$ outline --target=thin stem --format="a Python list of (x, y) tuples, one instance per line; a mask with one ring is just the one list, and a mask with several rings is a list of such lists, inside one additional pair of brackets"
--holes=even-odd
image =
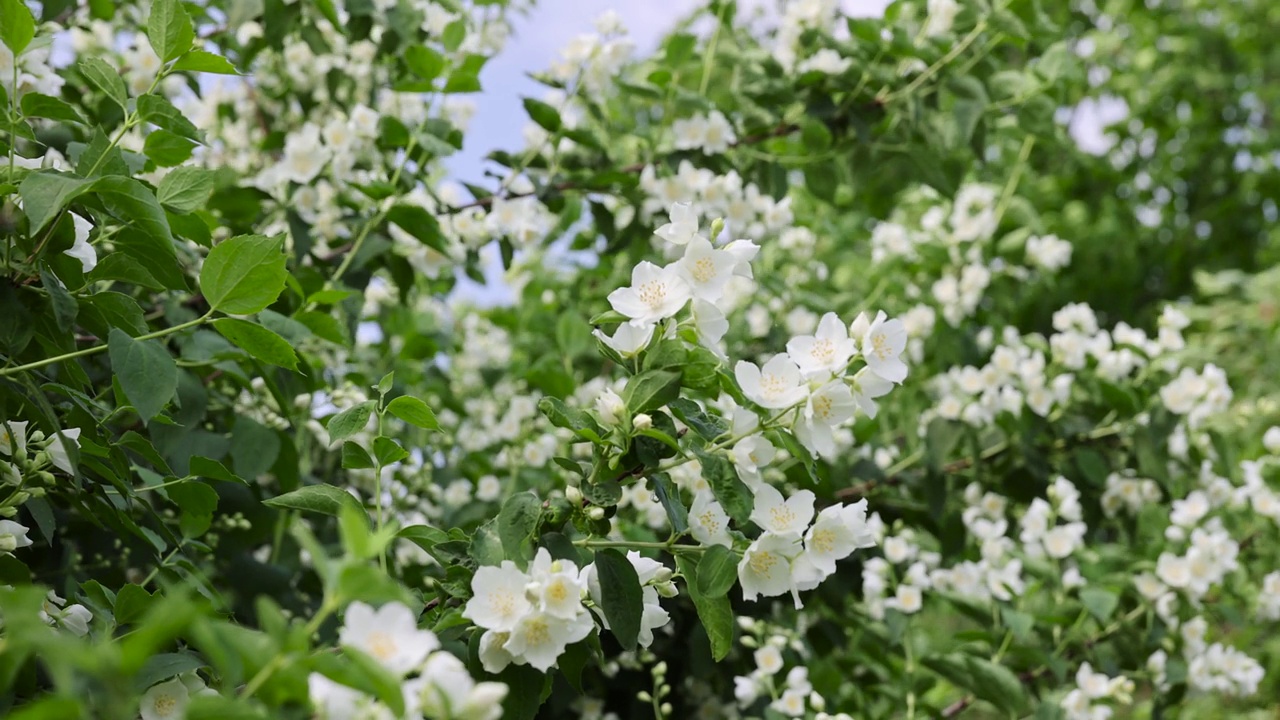
[(1023, 142), (1013, 171), (1003, 191), (995, 211), (995, 223), (998, 224), (1006, 211), (1019, 182), (1032, 150), (1036, 141), (1036, 136), (1028, 135)]
[[(100, 345), (17, 366), (0, 369), (0, 377), (5, 377), (64, 361), (97, 354), (108, 349), (108, 345)], [(214, 311), (212, 309), (204, 315), (196, 319), (134, 338), (139, 341), (161, 338), (203, 324), (209, 320)]]
[(936, 74), (942, 68), (964, 52), (986, 29), (988, 25), (987, 20), (983, 19), (979, 21), (973, 29), (945, 55), (919, 75), (914, 80), (901, 90), (890, 93), (882, 98), (882, 102), (887, 103), (912, 93)]
[(160, 484), (135, 488), (134, 492), (137, 493), (156, 490), (175, 485), (191, 481), (195, 476), (188, 475), (184, 477), (174, 479)]

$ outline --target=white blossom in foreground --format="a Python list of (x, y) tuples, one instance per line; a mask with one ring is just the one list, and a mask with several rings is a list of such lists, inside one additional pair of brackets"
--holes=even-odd
[(371, 656), (394, 674), (403, 676), (422, 664), (429, 653), (437, 649), (440, 644), (433, 632), (418, 629), (415, 614), (406, 606), (397, 602), (389, 603), (376, 610), (363, 602), (354, 602), (347, 608), (343, 626), (339, 633), (339, 642), (342, 646), (355, 648)]
[(907, 335), (905, 327), (900, 319), (888, 319), (884, 312), (880, 311), (866, 329), (861, 341), (861, 350), (870, 370), (883, 379), (895, 383), (900, 383), (906, 378), (908, 371), (906, 364), (900, 357), (906, 347)]
[(808, 387), (803, 383), (798, 366), (785, 352), (770, 359), (762, 368), (750, 362), (740, 360), (735, 366), (735, 376), (743, 392), (748, 398), (762, 407), (772, 409), (785, 409), (799, 404), (807, 397)]
[(678, 313), (692, 297), (692, 289), (677, 268), (669, 266), (665, 269), (644, 260), (633, 269), (631, 286), (615, 289), (607, 298), (614, 310), (629, 318), (632, 325), (639, 327), (646, 327)]

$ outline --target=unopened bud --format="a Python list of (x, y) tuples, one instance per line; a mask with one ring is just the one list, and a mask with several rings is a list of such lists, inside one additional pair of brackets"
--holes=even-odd
[(593, 506), (587, 512), (587, 516), (592, 520), (602, 520), (605, 516), (605, 510), (603, 507)]
[(647, 703), (652, 702), (652, 697), (650, 693), (642, 690), (637, 694), (637, 698), (640, 702)]
[(570, 503), (576, 506), (582, 505), (583, 497), (582, 492), (574, 485), (569, 485), (565, 490), (565, 497)]
[(633, 420), (633, 426), (637, 431), (641, 431), (651, 429), (653, 426), (653, 421), (651, 416), (644, 413), (640, 413), (635, 416)]
[(678, 591), (674, 583), (670, 582), (654, 584), (653, 586), (660, 597), (671, 599), (678, 596)]
[(610, 388), (606, 388), (597, 398), (595, 404), (597, 413), (601, 421), (607, 425), (619, 425), (625, 417), (626, 406), (621, 397)]
[(673, 573), (671, 569), (664, 566), (657, 570), (654, 575), (654, 582), (658, 584), (669, 582), (673, 577)]
[(709, 235), (709, 239), (713, 241), (720, 235), (724, 228), (725, 222), (723, 218), (715, 218), (711, 224)]
[(672, 704), (668, 702), (664, 702), (661, 706), (661, 711), (664, 716), (669, 716), (673, 713), (673, 708)]
[(665, 661), (662, 661), (653, 666), (652, 673), (656, 676), (662, 676), (666, 674), (668, 667)]
[(16, 537), (11, 534), (0, 535), (0, 553), (6, 553), (14, 551), (17, 547), (16, 542)]

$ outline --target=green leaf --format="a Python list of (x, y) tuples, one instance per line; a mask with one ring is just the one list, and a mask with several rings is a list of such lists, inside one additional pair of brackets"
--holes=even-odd
[(283, 290), (287, 275), (285, 267), (287, 257), (283, 251), (283, 238), (269, 238), (258, 235), (236, 236), (218, 244), (209, 253), (200, 272), (200, 287), (211, 308), (233, 315), (245, 315), (259, 312), (274, 302)]
[(580, 489), (585, 499), (595, 505), (602, 507), (611, 507), (618, 504), (622, 497), (622, 487), (616, 480), (605, 479), (581, 484)]
[(929, 423), (926, 433), (926, 458), (930, 468), (936, 470), (941, 468), (963, 435), (965, 425), (959, 422), (938, 418)]
[(179, 57), (190, 49), (194, 40), (194, 32), (191, 20), (180, 0), (154, 0), (152, 4), (146, 30), (153, 51), (161, 58), (162, 62), (168, 62)]
[(1080, 598), (1083, 605), (1099, 622), (1107, 622), (1115, 611), (1119, 603), (1119, 595), (1107, 589), (1095, 586), (1080, 590)]
[(220, 318), (211, 323), (218, 332), (253, 357), (269, 364), (285, 367), (291, 370), (297, 370), (298, 357), (290, 343), (277, 334), (262, 326), (251, 322), (235, 318)]
[(195, 142), (202, 142), (202, 135), (199, 129), (163, 96), (151, 94), (138, 96), (136, 103), (139, 115), (141, 119), (171, 133)]
[(80, 72), (88, 82), (102, 92), (122, 108), (127, 108), (128, 100), (128, 95), (124, 81), (118, 72), (102, 59), (95, 57), (90, 57), (80, 61), (77, 66)]
[(170, 486), (164, 490), (171, 500), (181, 508), (180, 527), (185, 537), (198, 537), (208, 530), (218, 503), (218, 495), (212, 487), (198, 481), (191, 481)]
[(630, 378), (621, 396), (632, 414), (645, 413), (663, 406), (679, 397), (681, 373), (674, 370), (657, 369), (644, 372)]
[(117, 593), (113, 611), (117, 625), (133, 624), (143, 617), (156, 600), (155, 596), (148, 592), (141, 586), (134, 584), (125, 584)]
[(379, 437), (374, 440), (374, 454), (380, 464), (384, 467), (400, 461), (408, 457), (409, 453), (394, 440), (386, 437)]
[(681, 501), (678, 489), (665, 472), (654, 472), (647, 477), (651, 488), (666, 512), (673, 529), (678, 535), (688, 531), (688, 511)]
[(548, 103), (532, 98), (523, 98), (523, 104), (526, 111), (534, 122), (550, 133), (557, 133), (561, 128), (562, 124), (559, 111)]
[(235, 67), (227, 58), (202, 50), (192, 50), (177, 61), (172, 67), (174, 71), (183, 71), (233, 75), (240, 75), (239, 71)]
[(119, 328), (132, 337), (146, 334), (148, 330), (143, 311), (133, 298), (120, 293), (106, 291), (82, 297), (79, 308), (78, 321), (83, 327), (99, 337), (106, 337), (112, 328)]
[(374, 468), (375, 464), (372, 458), (366, 450), (356, 443), (349, 441), (345, 441), (342, 447), (342, 467), (346, 469), (367, 469)]
[(387, 220), (393, 223), (425, 245), (445, 255), (449, 255), (449, 249), (437, 219), (423, 208), (415, 205), (402, 204), (393, 206), (387, 213)]
[(438, 52), (428, 47), (420, 45), (416, 45), (406, 48), (403, 52), (403, 57), (410, 71), (423, 80), (429, 82), (438, 77), (445, 67), (445, 58)]
[(971, 692), (977, 697), (1012, 715), (1020, 715), (1028, 703), (1025, 687), (1011, 670), (984, 658), (956, 652), (948, 654), (925, 658), (921, 664), (946, 678), (954, 684)]
[(713, 441), (725, 434), (729, 429), (722, 419), (706, 413), (695, 401), (684, 398), (679, 398), (667, 403), (673, 413), (703, 439)]
[(402, 717), (404, 713), (404, 693), (401, 688), (401, 681), (377, 660), (351, 646), (343, 646), (343, 657), (351, 661), (373, 689), (375, 697), (388, 707), (394, 717)]
[(76, 197), (94, 183), (90, 180), (54, 171), (41, 171), (28, 174), (19, 186), (19, 193), (23, 201), (23, 211), (28, 220), (29, 226), (28, 232), (32, 235), (39, 233)]
[(538, 711), (549, 695), (554, 677), (553, 673), (544, 674), (531, 666), (511, 664), (497, 676), (497, 680), (508, 686), (508, 691), (503, 701), (501, 717), (505, 720), (534, 720), (538, 715)]
[(542, 512), (541, 501), (530, 492), (522, 492), (512, 496), (504, 502), (497, 518), (497, 530), (504, 554), (507, 558), (521, 563), (532, 556), (532, 539)]
[(703, 477), (708, 481), (714, 495), (729, 516), (740, 526), (744, 526), (749, 520), (753, 505), (752, 493), (738, 476), (730, 461), (722, 455), (707, 453), (701, 450), (695, 451), (701, 465)]
[(728, 596), (708, 597), (699, 590), (698, 567), (690, 556), (682, 554), (676, 556), (677, 567), (686, 580), (687, 590), (694, 603), (699, 619), (709, 639), (713, 660), (718, 662), (724, 659), (732, 649), (735, 629), (734, 615)]
[(214, 189), (214, 173), (205, 169), (193, 166), (181, 166), (171, 171), (162, 178), (157, 188), (157, 199), (162, 205), (175, 212), (188, 213), (204, 208)]
[(247, 485), (247, 481), (231, 472), (227, 467), (220, 462), (209, 458), (198, 456), (192, 456), (189, 462), (189, 472), (193, 476)]
[(20, 55), (33, 40), (36, 28), (34, 16), (22, 0), (0, 0), (0, 39), (12, 52), (14, 56)]
[(162, 653), (149, 658), (134, 678), (134, 690), (141, 692), (158, 683), (186, 672), (200, 668), (208, 664), (195, 654), (184, 652), (179, 653)]
[(178, 385), (178, 371), (176, 363), (165, 347), (155, 340), (136, 340), (117, 328), (112, 328), (108, 338), (108, 350), (114, 374), (129, 401), (145, 422), (157, 415), (174, 396)]
[(59, 98), (31, 92), (23, 95), (21, 102), (22, 114), (27, 117), (38, 117), (75, 123), (82, 125), (89, 125), (87, 121), (76, 108)]
[(318, 513), (333, 516), (339, 516), (343, 507), (352, 507), (363, 510), (359, 502), (350, 494), (336, 487), (329, 485), (311, 485), (262, 501), (267, 505), (272, 507)]
[(386, 410), (396, 417), (419, 428), (436, 431), (440, 431), (440, 426), (433, 412), (425, 402), (417, 398), (409, 396), (401, 396), (392, 400), (387, 406)]
[(187, 161), (193, 153), (196, 143), (173, 132), (163, 129), (156, 129), (149, 133), (144, 141), (143, 151), (144, 155), (157, 165), (161, 167), (175, 167)]
[(345, 440), (365, 428), (375, 408), (375, 401), (365, 401), (334, 415), (329, 421), (327, 427), (330, 437), (330, 444)]
[(737, 581), (737, 568), (739, 556), (730, 549), (721, 545), (713, 545), (704, 552), (698, 563), (697, 574), (698, 592), (709, 599), (725, 596)]
[(602, 609), (611, 630), (625, 651), (633, 651), (637, 646), (637, 639), (640, 631), (643, 611), (643, 594), (637, 572), (629, 560), (616, 549), (600, 549), (595, 554), (595, 564), (600, 584)]
[(78, 304), (76, 300), (58, 278), (47, 268), (41, 266), (40, 273), (42, 285), (49, 297), (55, 320), (59, 329), (64, 332), (68, 332), (73, 329), (78, 310)]
[(574, 431), (578, 436), (593, 442), (602, 442), (603, 431), (592, 416), (585, 412), (577, 409), (568, 407), (562, 400), (552, 397), (544, 397), (538, 401), (538, 409), (553, 425)]

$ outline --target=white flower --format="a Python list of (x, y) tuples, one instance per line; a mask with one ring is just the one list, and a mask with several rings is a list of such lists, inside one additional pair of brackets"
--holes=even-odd
[(492, 682), (476, 683), (461, 660), (446, 652), (441, 651), (430, 654), (420, 676), (405, 683), (406, 717), (449, 718), (453, 720), (496, 720), (502, 716), (502, 703), (509, 690), (504, 683)]
[(89, 244), (88, 240), (92, 226), (90, 222), (73, 211), (70, 215), (73, 222), (74, 232), (74, 240), (72, 246), (62, 253), (80, 261), (83, 273), (88, 273), (96, 267), (98, 260), (95, 249)]
[(760, 247), (750, 240), (746, 239), (738, 239), (730, 242), (724, 246), (723, 250), (731, 255), (735, 261), (733, 274), (740, 277), (753, 278), (753, 271), (750, 263), (759, 253)]
[(848, 329), (835, 313), (826, 313), (821, 319), (814, 335), (798, 336), (789, 340), (786, 346), (788, 355), (792, 358), (806, 378), (824, 378), (829, 376), (842, 374), (857, 349), (855, 341), (849, 338)]
[(846, 71), (852, 64), (852, 59), (843, 57), (834, 49), (824, 48), (819, 50), (812, 56), (799, 63), (796, 70), (800, 73), (817, 72), (829, 74), (840, 74)]
[(692, 289), (675, 267), (662, 268), (644, 260), (633, 269), (631, 286), (617, 289), (609, 294), (608, 299), (614, 310), (631, 319), (631, 325), (643, 327), (672, 316), (682, 309), (692, 296)]
[(646, 347), (652, 338), (653, 330), (652, 326), (637, 326), (630, 323), (621, 323), (611, 338), (598, 329), (594, 330), (593, 334), (603, 343), (624, 358), (631, 358)]
[(805, 400), (809, 389), (801, 382), (800, 369), (785, 352), (775, 356), (761, 368), (747, 361), (739, 361), (735, 367), (735, 376), (743, 392), (749, 399), (763, 407), (773, 409), (783, 409), (792, 407)]
[(710, 492), (705, 491), (696, 494), (689, 512), (690, 533), (701, 545), (720, 545), (731, 548), (732, 542), (728, 532), (729, 517)]
[(532, 591), (539, 609), (555, 617), (568, 620), (574, 619), (585, 610), (581, 602), (582, 595), (587, 589), (585, 583), (581, 582), (579, 570), (575, 563), (565, 560), (553, 560), (548, 550), (540, 547), (528, 570), (532, 580), (528, 590)]
[(521, 618), (532, 610), (532, 605), (527, 598), (525, 590), (531, 579), (511, 561), (503, 561), (499, 567), (485, 566), (478, 568), (472, 580), (473, 596), (467, 603), (462, 615), (482, 628), (504, 632), (511, 632)]
[(316, 720), (348, 720), (359, 717), (373, 704), (372, 699), (353, 689), (333, 681), (323, 675), (313, 672), (308, 676), (308, 694), (316, 713)]
[(168, 681), (155, 685), (148, 689), (141, 699), (140, 704), (140, 714), (143, 720), (178, 720), (185, 717), (187, 705), (189, 701), (189, 691), (179, 678), (174, 678)]
[(786, 689), (780, 697), (772, 702), (769, 707), (778, 712), (789, 717), (800, 717), (805, 716), (807, 692), (794, 689)]
[(29, 423), (25, 421), (11, 421), (0, 421), (0, 453), (10, 457), (24, 453), (26, 449), (27, 439), (27, 428)]
[(922, 608), (923, 596), (921, 589), (915, 585), (907, 584), (901, 584), (896, 588), (894, 597), (887, 599), (884, 603), (886, 608), (894, 609), (904, 614), (912, 614), (917, 612)]
[(827, 576), (835, 572), (836, 562), (848, 556), (856, 549), (872, 547), (876, 544), (875, 536), (866, 521), (867, 502), (865, 499), (851, 504), (830, 506), (822, 510), (805, 536), (805, 550), (810, 562)]
[(899, 357), (905, 348), (907, 340), (907, 334), (902, 321), (897, 319), (887, 320), (884, 312), (880, 311), (863, 334), (861, 350), (871, 371), (880, 377), (891, 382), (900, 383), (906, 378), (908, 370), (906, 365)]
[(49, 591), (40, 611), (40, 617), (42, 621), (50, 625), (60, 625), (73, 634), (80, 637), (87, 635), (89, 631), (88, 623), (92, 621), (93, 615), (88, 609), (78, 603), (64, 608), (65, 600), (52, 591)]
[(696, 237), (688, 242), (683, 258), (674, 265), (690, 287), (693, 297), (714, 303), (722, 297), (727, 283), (733, 275), (737, 262), (736, 258), (727, 251), (713, 248), (710, 242), (702, 237)]
[(9, 553), (16, 549), (32, 546), (32, 541), (26, 536), (30, 529), (12, 520), (0, 520), (0, 554)]
[(406, 606), (397, 602), (387, 603), (377, 610), (362, 602), (354, 602), (347, 608), (342, 629), (339, 635), (339, 642), (342, 646), (355, 648), (371, 656), (393, 673), (402, 676), (421, 665), (429, 653), (439, 647), (439, 641), (432, 632), (418, 629), (415, 614)]
[(756, 664), (758, 675), (773, 676), (780, 672), (784, 666), (784, 660), (778, 646), (772, 643), (767, 643), (754, 651), (753, 658)]
[(777, 489), (770, 485), (765, 484), (756, 490), (754, 507), (750, 517), (752, 521), (770, 533), (791, 535), (797, 538), (805, 531), (813, 517), (815, 496), (812, 491), (802, 490), (785, 499)]
[(597, 414), (601, 421), (607, 425), (619, 425), (625, 417), (627, 410), (625, 403), (619, 395), (610, 388), (606, 388), (596, 399), (595, 406)]
[(744, 600), (753, 601), (760, 596), (771, 597), (791, 592), (797, 608), (802, 607), (792, 573), (792, 561), (801, 551), (798, 536), (793, 534), (783, 535), (766, 532), (748, 548), (738, 566), (738, 573)]
[(588, 635), (595, 625), (588, 613), (581, 613), (570, 619), (559, 617), (543, 611), (534, 611), (523, 616), (512, 629), (510, 637), (504, 647), (513, 656), (523, 660), (536, 669), (545, 672), (552, 667), (568, 645), (580, 641)]
[(487, 631), (482, 636), (479, 644), (478, 655), (485, 670), (490, 673), (495, 674), (502, 672), (515, 658), (506, 650), (505, 645), (511, 635), (505, 632)]
[(703, 299), (695, 298), (692, 303), (691, 308), (699, 343), (721, 359), (725, 359), (726, 355), (720, 347), (720, 342), (729, 329), (729, 322), (721, 309), (714, 304)]
[(889, 393), (895, 387), (893, 383), (864, 368), (854, 378), (853, 397), (860, 409), (870, 418), (874, 419), (878, 412), (878, 404), (873, 400)]
[(777, 451), (770, 441), (762, 435), (752, 435), (742, 439), (734, 445), (731, 452), (736, 469), (744, 483), (756, 491), (763, 481), (758, 468), (768, 465), (774, 458)]
[(1280, 426), (1272, 426), (1263, 434), (1262, 442), (1264, 449), (1269, 453), (1276, 455), (1280, 455)]
[(698, 230), (698, 214), (689, 203), (676, 202), (672, 204), (669, 210), (670, 222), (658, 227), (655, 234), (673, 244), (680, 245), (686, 245), (696, 237)]
[(64, 472), (73, 475), (75, 471), (70, 459), (69, 454), (63, 440), (70, 441), (75, 447), (79, 447), (78, 439), (81, 433), (81, 428), (63, 429), (60, 433), (53, 436), (47, 448), (52, 464)]
[(809, 450), (827, 458), (835, 457), (836, 449), (833, 428), (853, 417), (857, 405), (849, 388), (842, 380), (833, 380), (811, 393), (799, 423), (796, 425), (797, 437)]

